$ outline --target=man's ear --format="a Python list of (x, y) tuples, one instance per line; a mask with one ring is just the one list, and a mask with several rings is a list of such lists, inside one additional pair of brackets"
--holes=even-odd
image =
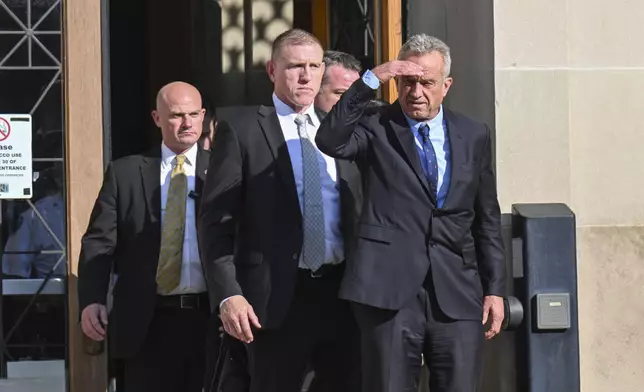
[(453, 79), (450, 77), (449, 77), (445, 79), (444, 84), (444, 92), (443, 97), (445, 97), (450, 89), (452, 84), (453, 84)]
[(152, 118), (154, 122), (158, 127), (159, 125), (159, 115), (157, 110), (153, 110), (151, 113)]
[(266, 71), (271, 81), (274, 82), (275, 63), (274, 63), (272, 59), (266, 63)]

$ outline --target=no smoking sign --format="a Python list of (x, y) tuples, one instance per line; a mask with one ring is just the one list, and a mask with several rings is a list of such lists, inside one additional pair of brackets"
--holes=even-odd
[(5, 140), (9, 137), (11, 130), (11, 126), (9, 121), (2, 117), (0, 117), (0, 142)]
[(32, 197), (33, 189), (32, 142), (32, 119), (30, 114), (0, 114), (0, 199), (27, 199)]

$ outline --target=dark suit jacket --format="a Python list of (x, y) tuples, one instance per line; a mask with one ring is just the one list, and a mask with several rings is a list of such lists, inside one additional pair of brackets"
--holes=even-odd
[(362, 176), (364, 197), (355, 254), (348, 266), (340, 293), (342, 298), (380, 308), (400, 309), (418, 292), (430, 269), (438, 302), (443, 312), (453, 319), (482, 319), (482, 295), (505, 296), (505, 262), (495, 181), (492, 168), (490, 131), (485, 125), (453, 111), (445, 110), (444, 114), (451, 148), (451, 185), (443, 208), (436, 208), (435, 196), (431, 193), (418, 156), (413, 135), (398, 103), (365, 111), (364, 107), (375, 94), (362, 80), (357, 80), (323, 121), (315, 141), (323, 152), (333, 157), (357, 161)]
[[(108, 328), (111, 355), (117, 358), (127, 358), (135, 355), (143, 342), (154, 311), (157, 292), (156, 276), (161, 240), (161, 198), (160, 175), (161, 153), (159, 147), (145, 154), (125, 157), (112, 162), (107, 168), (103, 184), (92, 212), (86, 233), (83, 237), (79, 266), (78, 296), (80, 310), (93, 303), (105, 304), (112, 267), (119, 277), (113, 291), (113, 308), (110, 314)], [(195, 185), (195, 192), (198, 196), (202, 189), (210, 153), (200, 149), (197, 155)]]
[[(243, 295), (253, 307), (264, 329), (280, 326), (289, 309), (293, 295), (303, 241), (302, 219), (290, 157), (275, 109), (262, 106), (257, 110), (230, 121), (221, 121), (218, 126), (202, 200), (199, 242), (209, 281), (211, 305), (216, 307), (225, 298), (235, 295)], [(345, 238), (345, 258), (348, 254), (356, 213), (359, 209), (359, 185), (357, 168), (349, 162), (338, 162), (342, 230)]]

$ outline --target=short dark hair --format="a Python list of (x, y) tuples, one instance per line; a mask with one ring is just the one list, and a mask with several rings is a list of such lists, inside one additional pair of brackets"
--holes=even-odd
[(327, 72), (330, 67), (334, 65), (342, 66), (342, 68), (360, 73), (362, 69), (360, 62), (352, 55), (348, 53), (339, 51), (332, 50), (328, 50), (324, 52), (323, 61), (325, 65), (325, 70), (322, 82), (323, 85), (327, 83)]
[(285, 31), (276, 37), (272, 45), (271, 58), (274, 59), (284, 46), (295, 45), (318, 45), (322, 50), (322, 45), (320, 41), (312, 34), (306, 31), (299, 29), (294, 28)]

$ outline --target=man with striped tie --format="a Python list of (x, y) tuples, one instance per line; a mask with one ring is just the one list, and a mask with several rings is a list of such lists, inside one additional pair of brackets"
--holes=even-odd
[(273, 107), (261, 107), (251, 115), (220, 123), (204, 190), (200, 219), (200, 245), (213, 299), (220, 305), (220, 313), (226, 333), (247, 344), (251, 392), (300, 392), (309, 364), (316, 374), (309, 391), (355, 392), (359, 390), (359, 340), (356, 327), (347, 302), (338, 299), (338, 289), (349, 253), (359, 201), (359, 187), (356, 167), (351, 162), (339, 162), (319, 152), (313, 142), (321, 117), (313, 106), (324, 71), (322, 47), (314, 35), (294, 28), (279, 35), (274, 42), (267, 71), (274, 85)]
[[(163, 142), (147, 153), (118, 159), (110, 164), (89, 221), (88, 229), (82, 240), (78, 288), (82, 330), (91, 339), (102, 342), (109, 335), (110, 355), (124, 364), (123, 385), (126, 391), (197, 392), (203, 389), (206, 333), (210, 309), (205, 280), (198, 248), (196, 221), (199, 205), (198, 201), (208, 165), (209, 153), (199, 148), (197, 142), (202, 133), (203, 109), (200, 95), (195, 87), (182, 82), (174, 82), (165, 86), (159, 91), (152, 116), (161, 133)], [(113, 308), (108, 317), (106, 306), (108, 287), (112, 270), (118, 277), (113, 292)]]

